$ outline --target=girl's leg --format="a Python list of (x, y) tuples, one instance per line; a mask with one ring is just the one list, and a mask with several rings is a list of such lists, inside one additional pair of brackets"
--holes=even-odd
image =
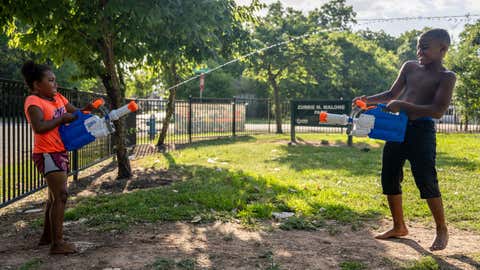
[(48, 185), (51, 191), (52, 198), (50, 210), (50, 215), (51, 237), (52, 240), (50, 252), (52, 254), (60, 254), (75, 253), (75, 248), (73, 244), (68, 243), (63, 240), (63, 224), (65, 207), (67, 199), (67, 174), (63, 170), (58, 172), (52, 172), (47, 175), (46, 178)]
[(52, 196), (50, 188), (48, 188), (48, 193), (47, 195), (48, 197), (46, 205), (44, 221), (44, 229), (41, 237), (39, 243), (39, 245), (47, 245), (51, 243), (52, 241), (51, 229), (50, 222), (50, 211), (52, 204), (53, 199)]

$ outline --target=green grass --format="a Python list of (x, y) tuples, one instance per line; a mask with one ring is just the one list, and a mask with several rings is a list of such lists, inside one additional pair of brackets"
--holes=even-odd
[(43, 261), (39, 258), (34, 258), (25, 263), (21, 266), (20, 266), (19, 270), (32, 270), (37, 269), (41, 266), (42, 262)]
[(436, 270), (440, 269), (440, 267), (436, 260), (430, 256), (425, 256), (427, 257), (424, 257), (419, 260), (408, 263), (407, 262), (408, 266), (402, 268), (405, 270)]
[[(183, 180), (169, 186), (118, 195), (101, 196), (83, 200), (75, 207), (67, 211), (66, 218), (72, 220), (87, 217), (89, 225), (107, 230), (114, 228), (124, 229), (134, 222), (151, 222), (161, 220), (190, 220), (199, 215), (202, 222), (218, 219), (240, 218), (247, 223), (255, 223), (256, 219), (269, 219), (273, 211), (294, 211), (297, 219), (285, 224), (285, 228), (297, 228), (312, 229), (326, 219), (333, 219), (345, 224), (356, 226), (366, 220), (382, 217), (389, 214), (385, 198), (381, 193), (380, 178), (382, 141), (354, 138), (355, 147), (339, 146), (315, 147), (308, 145), (287, 146), (288, 136), (261, 135), (253, 137), (243, 137), (196, 143), (187, 148), (170, 153), (151, 156), (138, 161), (137, 166), (163, 168), (170, 168), (183, 176)], [(448, 135), (438, 134), (438, 175), (443, 196), (448, 222), (458, 227), (480, 231), (477, 215), (480, 211), (480, 200), (478, 176), (480, 172), (480, 159), (478, 152), (480, 145), (480, 135)], [(433, 222), (426, 203), (420, 199), (407, 162), (403, 187), (405, 216), (409, 219), (425, 222)], [(324, 139), (345, 144), (346, 135), (300, 134), (305, 141), (319, 141)], [(360, 149), (367, 146), (372, 150), (366, 152)]]
[(360, 270), (367, 269), (367, 267), (364, 263), (360, 262), (352, 261), (345, 261), (347, 262), (342, 262), (340, 265), (341, 270)]

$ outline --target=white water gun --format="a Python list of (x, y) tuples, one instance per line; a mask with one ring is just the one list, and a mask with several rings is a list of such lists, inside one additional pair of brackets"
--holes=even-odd
[(72, 123), (61, 125), (59, 128), (60, 135), (65, 147), (68, 151), (76, 150), (100, 138), (106, 137), (115, 132), (115, 129), (112, 121), (117, 120), (130, 113), (138, 110), (138, 105), (133, 101), (117, 109), (111, 111), (107, 113), (101, 106), (104, 105), (104, 100), (100, 98), (91, 103), (94, 108), (99, 109), (105, 114), (105, 117), (101, 118), (99, 116), (88, 113), (84, 113), (79, 110), (74, 112), (77, 118)]
[(408, 118), (406, 114), (402, 112), (396, 114), (387, 111), (385, 104), (379, 104), (376, 106), (369, 106), (364, 102), (360, 100), (356, 100), (355, 105), (350, 116), (337, 114), (333, 114), (325, 112), (321, 112), (319, 118), (320, 123), (346, 126), (348, 135), (363, 137), (369, 136), (367, 137), (388, 141), (399, 142), (403, 142), (405, 134)]

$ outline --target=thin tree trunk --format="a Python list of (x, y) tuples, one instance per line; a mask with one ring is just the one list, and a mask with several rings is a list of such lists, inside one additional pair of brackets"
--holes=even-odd
[[(103, 61), (106, 69), (106, 74), (103, 74), (102, 81), (107, 91), (107, 94), (111, 102), (112, 109), (116, 109), (123, 105), (124, 101), (120, 80), (116, 69), (115, 60), (113, 49), (113, 39), (108, 35), (103, 41), (102, 47), (104, 51), (104, 57)], [(117, 179), (128, 178), (132, 176), (131, 168), (125, 143), (125, 130), (124, 119), (114, 121), (116, 132), (112, 135), (114, 144), (116, 149), (116, 154), (118, 162), (118, 168)]]
[[(162, 129), (157, 144), (157, 148), (161, 149), (165, 147), (165, 141), (168, 131), (170, 121), (174, 113), (176, 94), (177, 88), (175, 87), (170, 90), (168, 98), (165, 118), (163, 120)], [(173, 63), (170, 68), (171, 76), (174, 80), (174, 84), (176, 84), (180, 81), (177, 74), (176, 65), (177, 64)]]
[(281, 107), (279, 93), (280, 90), (275, 78), (277, 77), (273, 75), (269, 69), (268, 72), (269, 80), (271, 84), (273, 89), (275, 109), (276, 130), (277, 135), (278, 134), (282, 134), (283, 133), (282, 128), (282, 122)]

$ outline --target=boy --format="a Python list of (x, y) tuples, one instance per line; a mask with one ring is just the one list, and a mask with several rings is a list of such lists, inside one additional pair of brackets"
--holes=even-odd
[(370, 104), (387, 103), (387, 108), (393, 112), (405, 111), (409, 119), (404, 143), (387, 142), (383, 150), (382, 167), (382, 184), (383, 192), (387, 197), (394, 224), (392, 229), (376, 236), (377, 240), (408, 235), (408, 231), (403, 218), (401, 182), (403, 178), (403, 167), (405, 160), (409, 160), (414, 178), (422, 199), (426, 199), (436, 224), (436, 236), (430, 248), (432, 251), (446, 248), (448, 241), (448, 230), (445, 222), (444, 211), (435, 168), (436, 147), (435, 126), (432, 118), (440, 118), (447, 109), (450, 103), (456, 79), (455, 74), (444, 67), (442, 63), (450, 44), (450, 40), (448, 32), (442, 29), (434, 29), (421, 34), (417, 44), (417, 53), (418, 61), (408, 61), (404, 63), (397, 78), (390, 90), (369, 97), (363, 96), (355, 98), (354, 101), (360, 99)]

